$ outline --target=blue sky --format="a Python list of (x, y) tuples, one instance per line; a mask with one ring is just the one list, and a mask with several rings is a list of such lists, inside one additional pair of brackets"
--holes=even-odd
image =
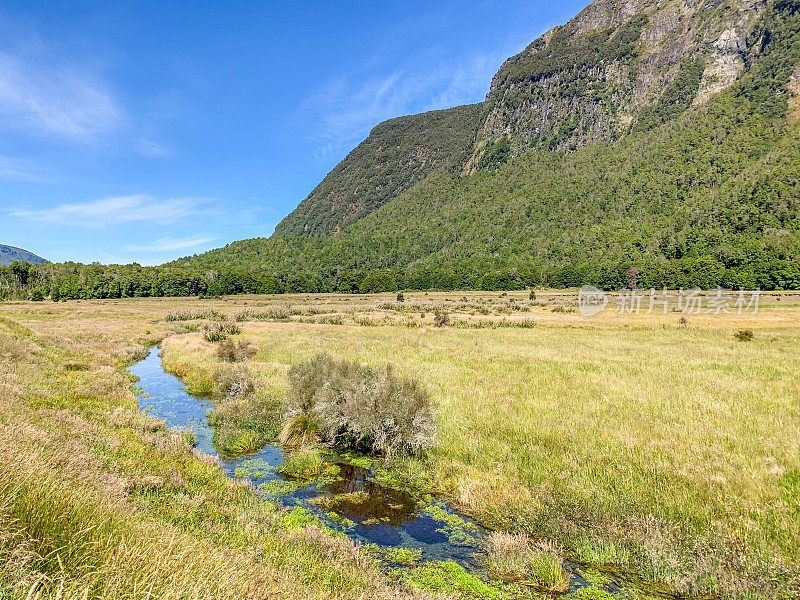
[(586, 5), (589, 0), (553, 2), (530, 0), (359, 2), (154, 2), (12, 1), (0, 3), (0, 243), (22, 247), (53, 261), (158, 263), (214, 248), (239, 239), (270, 235), (278, 222), (382, 119), (483, 100), (498, 65), (552, 26), (566, 22)]

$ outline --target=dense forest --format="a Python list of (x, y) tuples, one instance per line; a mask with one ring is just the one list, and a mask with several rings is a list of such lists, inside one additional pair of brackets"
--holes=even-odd
[[(619, 289), (628, 284), (627, 272), (636, 269), (640, 287), (800, 289), (800, 135), (797, 91), (800, 69), (800, 1), (780, 0), (768, 4), (743, 41), (743, 72), (732, 85), (702, 103), (694, 102), (703, 72), (704, 54), (681, 59), (660, 98), (645, 108), (624, 134), (612, 140), (559, 149), (575, 132), (522, 147), (512, 130), (474, 145), (480, 151), (457, 153), (458, 147), (478, 132), (469, 119), (484, 115), (488, 107), (463, 107), (419, 118), (391, 121), (375, 129), (372, 138), (360, 146), (311, 194), (322, 203), (306, 202), (284, 224), (285, 234), (236, 242), (220, 249), (159, 266), (14, 263), (0, 269), (0, 296), (54, 299), (310, 292), (376, 292), (400, 289), (467, 289), (506, 290), (537, 286), (568, 287), (591, 284), (604, 289)], [(550, 38), (556, 49), (545, 55), (540, 44), (530, 46), (528, 58), (507, 62), (494, 84), (515, 85), (517, 94), (530, 94), (518, 86), (559, 71), (558, 59), (593, 66), (611, 59), (629, 64), (637, 60), (635, 41), (646, 21), (636, 16), (612, 34), (603, 30), (580, 48), (567, 48), (558, 34)], [(592, 87), (578, 85), (576, 71), (569, 69), (570, 94), (603, 100)], [(362, 204), (346, 191), (352, 185), (374, 190)], [(426, 132), (420, 145), (412, 142), (419, 132)], [(431, 165), (424, 157), (439, 156)]]

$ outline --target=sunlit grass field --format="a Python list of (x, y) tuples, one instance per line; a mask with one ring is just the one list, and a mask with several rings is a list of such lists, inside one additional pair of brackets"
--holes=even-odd
[[(236, 297), (221, 299), (155, 299), (2, 304), (0, 328), (0, 456), (5, 464), (0, 479), (0, 544), (8, 557), (0, 581), (11, 597), (23, 597), (32, 589), (56, 597), (60, 586), (96, 597), (140, 597), (144, 585), (157, 597), (259, 597), (267, 587), (278, 597), (390, 597), (407, 593), (389, 587), (352, 545), (306, 528), (288, 531), (274, 514), (189, 451), (186, 444), (136, 412), (130, 381), (120, 369), (149, 343), (162, 342), (165, 364), (196, 392), (212, 392), (212, 375), (221, 366), (213, 344), (194, 331), (204, 311), (213, 310), (235, 322), (258, 350), (249, 363), (260, 398), (281, 401), (286, 395), (288, 367), (321, 351), (376, 366), (392, 362), (400, 374), (418, 379), (430, 390), (438, 410), (437, 445), (427, 457), (397, 460), (393, 467), (413, 484), (446, 495), (458, 506), (490, 527), (547, 539), (569, 557), (596, 564), (613, 564), (684, 593), (779, 597), (797, 593), (800, 551), (800, 296), (787, 293), (762, 297), (759, 314), (682, 314), (670, 307), (666, 314), (620, 314), (611, 309), (589, 319), (576, 310), (575, 292), (538, 291), (533, 301), (527, 293), (406, 293), (402, 304), (393, 295)], [(176, 485), (187, 494), (184, 506), (167, 506), (130, 491)], [(102, 528), (85, 530), (96, 520), (86, 509), (67, 510), (58, 502), (69, 502), (109, 516)], [(449, 326), (434, 327), (434, 310), (449, 313)], [(147, 552), (133, 550), (161, 538), (174, 540)], [(220, 407), (246, 421), (249, 406)], [(754, 333), (753, 341), (738, 341), (733, 335), (746, 328)], [(242, 568), (223, 578), (228, 561)], [(180, 559), (188, 547), (195, 561)], [(166, 578), (164, 565), (176, 565)]]

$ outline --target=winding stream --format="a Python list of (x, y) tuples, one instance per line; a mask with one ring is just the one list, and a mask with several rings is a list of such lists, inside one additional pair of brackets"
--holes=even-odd
[[(284, 452), (280, 446), (271, 443), (250, 456), (231, 459), (221, 458), (213, 443), (214, 430), (206, 421), (206, 412), (211, 406), (210, 401), (189, 394), (179, 379), (164, 371), (158, 348), (153, 348), (145, 359), (130, 367), (129, 371), (139, 379), (138, 386), (139, 409), (164, 420), (167, 427), (191, 430), (195, 436), (195, 447), (202, 452), (219, 458), (224, 473), (231, 478), (248, 480), (266, 497), (287, 507), (300, 507), (314, 514), (328, 526), (344, 533), (356, 542), (388, 548), (403, 548), (421, 552), (421, 561), (454, 561), (469, 571), (480, 571), (480, 560), (489, 531), (437, 498), (425, 506), (408, 494), (382, 485), (375, 481), (372, 470), (351, 463), (334, 454), (326, 458), (339, 467), (336, 476), (301, 482), (281, 475), (275, 470), (284, 462)], [(567, 560), (564, 565), (570, 576), (570, 591), (592, 585), (582, 576), (586, 568)], [(607, 579), (601, 587), (610, 593), (631, 585), (619, 576), (606, 573)]]

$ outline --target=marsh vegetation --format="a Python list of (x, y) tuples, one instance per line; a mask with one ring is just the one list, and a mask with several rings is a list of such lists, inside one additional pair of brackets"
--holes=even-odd
[[(360, 598), (443, 593), (458, 597), (504, 597), (514, 585), (531, 591), (561, 588), (558, 565), (570, 580), (580, 576), (594, 591), (569, 593), (594, 597), (607, 588), (608, 572), (636, 573), (641, 585), (624, 593), (636, 597), (664, 591), (729, 598), (788, 598), (798, 577), (800, 527), (795, 508), (800, 501), (797, 392), (799, 381), (800, 298), (792, 294), (764, 295), (759, 315), (694, 314), (681, 326), (676, 313), (631, 315), (607, 311), (588, 321), (575, 312), (575, 294), (537, 290), (535, 301), (527, 293), (406, 294), (401, 304), (394, 293), (372, 296), (310, 296), (3, 304), (0, 322), (2, 499), (0, 580), (9, 597), (42, 596), (137, 597), (144, 584), (155, 597), (255, 597), (267, 587), (280, 596)], [(366, 475), (345, 476), (360, 455), (332, 461), (320, 424), (306, 423), (305, 449), (287, 463), (286, 486), (302, 479), (326, 489), (332, 500), (308, 509), (282, 505), (226, 478), (218, 462), (199, 449), (206, 443), (245, 474), (267, 472), (249, 453), (267, 451), (278, 437), (295, 393), (289, 372), (319, 359), (327, 351), (333, 372), (367, 373), (366, 381), (381, 381), (392, 363), (395, 381), (412, 381), (428, 395), (435, 414), (435, 443), (419, 454), (374, 449)], [(347, 512), (355, 525), (364, 506), (366, 484), (411, 492), (433, 520), (446, 518), (423, 507), (431, 493), (498, 533), (481, 545), (481, 567), (501, 584), (456, 562), (419, 558), (412, 549), (360, 546), (327, 530), (312, 512)], [(207, 402), (209, 437), (166, 429), (162, 421), (140, 413), (124, 367), (160, 342), (164, 366)], [(204, 339), (204, 323), (235, 323), (240, 332), (215, 343)], [(451, 325), (437, 328), (434, 309), (446, 306)], [(446, 540), (460, 540), (460, 527), (439, 525)], [(351, 385), (342, 383), (324, 402), (347, 397)], [(748, 344), (733, 337), (739, 331), (754, 332)], [(336, 481), (361, 481), (351, 490)], [(262, 314), (280, 314), (281, 320), (257, 318)], [(172, 564), (169, 578), (159, 565)]]

